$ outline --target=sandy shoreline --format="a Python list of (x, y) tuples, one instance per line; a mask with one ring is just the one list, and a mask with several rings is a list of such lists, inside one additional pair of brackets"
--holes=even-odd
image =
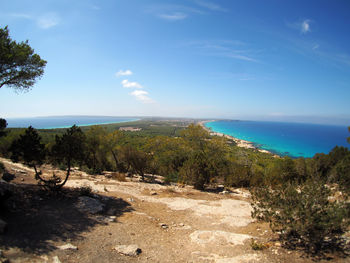
[(217, 136), (224, 137), (230, 140), (232, 140), (236, 143), (238, 147), (241, 147), (249, 149), (254, 149), (259, 151), (260, 152), (267, 153), (275, 155), (269, 151), (262, 149), (260, 149), (253, 144), (252, 142), (236, 138), (232, 136), (228, 135), (222, 133), (214, 132), (210, 129), (205, 126), (205, 123), (214, 121), (216, 120), (208, 120), (204, 121), (199, 121), (201, 122), (197, 123), (210, 133), (211, 136)]

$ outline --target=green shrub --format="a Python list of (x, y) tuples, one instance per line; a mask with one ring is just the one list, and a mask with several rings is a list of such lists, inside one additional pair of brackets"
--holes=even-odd
[(269, 245), (261, 242), (259, 242), (256, 240), (252, 238), (251, 240), (251, 244), (250, 245), (253, 250), (261, 250), (265, 249), (269, 247)]
[(171, 184), (169, 183), (173, 182), (175, 183), (179, 181), (179, 177), (177, 173), (173, 172), (175, 173), (170, 173), (165, 176), (164, 179), (164, 183), (167, 184)]
[(330, 188), (326, 186), (320, 178), (312, 178), (299, 185), (290, 182), (277, 186), (273, 189), (269, 187), (263, 187), (252, 189), (252, 205), (253, 209), (252, 216), (269, 222), (272, 230), (279, 233), (281, 238), (287, 246), (293, 247), (300, 246), (305, 248), (309, 252), (316, 253), (321, 250), (330, 249), (337, 249), (342, 247), (341, 236), (346, 230), (349, 225), (349, 208), (346, 204), (346, 197), (342, 200), (332, 201), (328, 198), (332, 195)]

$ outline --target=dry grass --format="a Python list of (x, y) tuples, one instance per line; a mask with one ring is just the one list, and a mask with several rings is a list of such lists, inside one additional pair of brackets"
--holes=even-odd
[(126, 177), (125, 173), (114, 172), (116, 173), (112, 173), (112, 179), (114, 179), (121, 182), (126, 182), (127, 180), (126, 181)]

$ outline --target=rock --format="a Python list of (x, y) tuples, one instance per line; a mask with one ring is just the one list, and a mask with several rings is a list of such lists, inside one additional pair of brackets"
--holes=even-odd
[(5, 172), (2, 177), (3, 180), (7, 182), (9, 182), (13, 180), (14, 180), (15, 176), (16, 175)]
[(198, 230), (193, 232), (190, 236), (191, 240), (196, 243), (202, 245), (210, 244), (210, 243), (214, 244), (219, 242), (223, 244), (225, 244), (222, 242), (236, 246), (237, 245), (243, 245), (245, 241), (251, 238), (252, 238), (252, 236), (243, 234), (239, 234), (223, 231), (209, 231), (211, 230), (203, 231)]
[(277, 247), (281, 247), (283, 245), (279, 242), (276, 242), (274, 245)]
[(5, 231), (7, 227), (7, 223), (1, 219), (0, 220), (0, 234), (3, 234)]
[(115, 222), (116, 220), (116, 216), (109, 216), (108, 221), (111, 222)]
[(77, 250), (79, 249), (75, 246), (69, 243), (67, 243), (67, 244), (59, 246), (58, 247), (59, 249), (64, 250)]
[(225, 190), (221, 192), (218, 194), (226, 195), (224, 194), (229, 194), (229, 192)]
[(114, 249), (120, 254), (128, 256), (136, 256), (143, 252), (142, 251), (137, 245), (133, 244), (134, 245), (116, 245)]
[(131, 198), (126, 199), (130, 202), (134, 202), (134, 200), (135, 199)]
[(157, 195), (157, 192), (153, 191), (152, 192), (151, 190), (150, 195)]
[(53, 259), (53, 263), (61, 263), (60, 258), (59, 260), (58, 256), (54, 256)]
[(218, 185), (217, 188), (217, 190), (222, 191), (224, 190), (225, 186), (223, 185)]
[(81, 212), (85, 212), (89, 213), (94, 214), (102, 212), (104, 208), (104, 204), (97, 200), (93, 198), (85, 196), (82, 196), (78, 198), (78, 202), (76, 205), (76, 206)]
[(163, 228), (163, 229), (167, 229), (168, 227), (168, 225), (164, 223), (159, 223), (159, 226)]

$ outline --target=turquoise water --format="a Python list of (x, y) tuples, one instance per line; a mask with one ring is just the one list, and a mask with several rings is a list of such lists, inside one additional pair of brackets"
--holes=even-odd
[(136, 118), (119, 117), (103, 116), (53, 116), (51, 117), (45, 117), (23, 118), (10, 118), (6, 119), (9, 128), (25, 128), (31, 126), (37, 129), (47, 129), (64, 128), (68, 128), (74, 125), (81, 126), (97, 125), (117, 123), (133, 121), (139, 120)]
[(282, 156), (299, 157), (311, 157), (318, 153), (329, 153), (329, 151), (337, 145), (348, 147), (350, 146), (346, 140), (350, 135), (346, 126), (338, 126), (311, 124), (273, 122), (251, 121), (216, 121), (206, 123), (205, 126), (216, 132), (222, 133), (244, 140), (250, 141), (257, 147), (277, 154)]

